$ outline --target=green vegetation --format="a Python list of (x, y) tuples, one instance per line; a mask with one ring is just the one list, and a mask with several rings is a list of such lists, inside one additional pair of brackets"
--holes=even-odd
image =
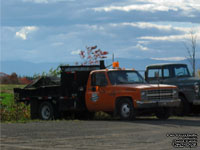
[(14, 98), (13, 89), (16, 88), (22, 88), (25, 86), (23, 85), (13, 85), (9, 84), (7, 85), (0, 85), (0, 118), (2, 122), (9, 121), (18, 121), (22, 122), (30, 119), (30, 107), (22, 103), (16, 103), (14, 102)]
[(1, 95), (3, 93), (9, 93), (13, 94), (13, 89), (16, 88), (22, 88), (26, 85), (22, 85), (8, 84), (0, 84), (0, 91)]

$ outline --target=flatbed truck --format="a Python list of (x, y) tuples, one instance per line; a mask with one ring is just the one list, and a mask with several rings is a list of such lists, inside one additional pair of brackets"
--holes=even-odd
[(16, 102), (23, 102), (31, 105), (31, 118), (34, 119), (39, 118), (43, 120), (47, 120), (59, 118), (63, 113), (67, 115), (75, 112), (83, 116), (91, 117), (95, 112), (102, 111), (119, 116), (123, 120), (131, 120), (135, 118), (135, 116), (143, 114), (150, 114), (154, 113), (159, 119), (167, 119), (170, 115), (170, 109), (179, 106), (180, 102), (178, 98), (178, 91), (176, 86), (156, 84), (148, 84), (136, 70), (132, 69), (123, 69), (116, 67), (113, 69), (109, 69), (105, 68), (104, 62), (101, 60), (99, 65), (82, 66), (61, 66), (61, 79), (53, 79), (45, 77), (39, 79), (22, 89), (18, 88), (14, 88), (14, 98)]

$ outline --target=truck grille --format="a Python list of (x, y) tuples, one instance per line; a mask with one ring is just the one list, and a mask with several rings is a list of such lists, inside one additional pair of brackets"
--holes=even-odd
[(166, 100), (167, 99), (168, 100), (173, 99), (173, 89), (160, 89), (158, 90), (149, 90), (145, 91), (147, 92), (147, 99), (150, 100)]

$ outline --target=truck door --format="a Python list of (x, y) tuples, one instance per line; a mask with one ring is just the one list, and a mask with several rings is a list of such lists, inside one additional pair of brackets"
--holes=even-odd
[(93, 111), (111, 111), (112, 107), (113, 98), (109, 93), (111, 92), (111, 88), (109, 88), (108, 83), (108, 81), (105, 72), (96, 72), (91, 75), (91, 83), (88, 84), (91, 84), (90, 88), (87, 89), (86, 98), (86, 103), (88, 110)]

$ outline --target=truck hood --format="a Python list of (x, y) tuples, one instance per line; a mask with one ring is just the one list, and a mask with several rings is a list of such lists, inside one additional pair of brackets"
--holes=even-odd
[(177, 78), (174, 78), (175, 81), (176, 79), (177, 84), (185, 84), (189, 85), (189, 84), (193, 85), (195, 83), (199, 83), (200, 85), (200, 79), (195, 77), (181, 77)]
[(136, 89), (142, 90), (149, 89), (159, 89), (157, 88), (163, 89), (172, 88), (176, 88), (176, 86), (163, 84), (123, 84), (119, 85), (115, 85), (120, 88)]
[(178, 77), (179, 81), (183, 81), (186, 82), (184, 81), (188, 82), (186, 81), (191, 82), (200, 82), (200, 79), (195, 77), (181, 77), (183, 78), (179, 78)]

